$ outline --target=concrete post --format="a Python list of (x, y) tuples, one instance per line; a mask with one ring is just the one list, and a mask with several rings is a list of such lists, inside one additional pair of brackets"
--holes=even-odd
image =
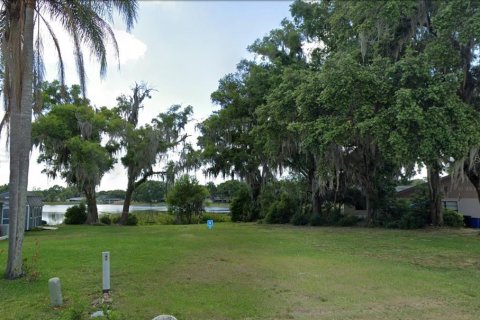
[(52, 306), (60, 306), (63, 304), (63, 300), (61, 290), (61, 285), (60, 280), (57, 276), (53, 278), (49, 279), (48, 283), (49, 287), (51, 303)]

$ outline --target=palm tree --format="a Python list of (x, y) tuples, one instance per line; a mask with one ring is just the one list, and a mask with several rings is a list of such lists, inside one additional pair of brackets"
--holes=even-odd
[(106, 21), (112, 19), (113, 10), (117, 10), (123, 17), (128, 31), (136, 20), (137, 0), (116, 1), (112, 0), (100, 1), (78, 0), (2, 0), (0, 11), (0, 32), (2, 33), (1, 58), (4, 68), (3, 92), (6, 111), (6, 116), (0, 125), (0, 130), (9, 120), (10, 158), (10, 180), (9, 184), (10, 204), (9, 249), (7, 264), (6, 278), (13, 279), (22, 276), (22, 250), (24, 231), (26, 200), (28, 181), (29, 155), (31, 147), (31, 122), (34, 90), (38, 92), (42, 78), (42, 73), (40, 24), (44, 25), (52, 38), (59, 57), (60, 80), (63, 85), (64, 77), (63, 64), (58, 41), (46, 17), (59, 22), (73, 39), (76, 63), (82, 88), (85, 95), (85, 73), (81, 46), (85, 45), (97, 58), (100, 64), (100, 75), (105, 75), (107, 63), (105, 42), (111, 40), (118, 58), (118, 47), (112, 29)]

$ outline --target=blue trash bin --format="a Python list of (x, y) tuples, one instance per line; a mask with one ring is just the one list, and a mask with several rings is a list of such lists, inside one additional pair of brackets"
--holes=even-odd
[(471, 223), (471, 227), (476, 229), (480, 229), (480, 218), (477, 218), (473, 217), (470, 219)]

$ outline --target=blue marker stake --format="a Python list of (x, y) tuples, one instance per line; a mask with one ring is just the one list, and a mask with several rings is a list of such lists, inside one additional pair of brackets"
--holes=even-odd
[(207, 225), (208, 229), (212, 229), (213, 227), (213, 220), (207, 220)]

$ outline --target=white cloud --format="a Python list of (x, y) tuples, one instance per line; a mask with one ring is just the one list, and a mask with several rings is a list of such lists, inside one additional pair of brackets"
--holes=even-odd
[[(119, 60), (117, 60), (113, 43), (109, 41), (106, 48), (108, 65), (115, 68), (118, 64), (122, 65), (143, 59), (147, 50), (147, 45), (142, 41), (131, 34), (125, 31), (112, 28), (114, 34), (118, 45), (119, 53)], [(52, 21), (50, 23), (55, 32), (56, 37), (58, 41), (65, 69), (66, 83), (78, 83), (76, 72), (74, 53), (74, 47), (72, 37), (66, 32), (58, 22)], [(43, 58), (47, 73), (47, 79), (50, 80), (57, 78), (58, 66), (59, 61), (57, 52), (54, 48), (54, 42), (45, 27), (41, 27), (42, 39), (44, 47), (44, 53)], [(97, 60), (94, 56), (90, 55), (90, 59), (85, 59), (85, 70), (88, 77), (99, 75), (99, 66)], [(89, 51), (87, 47), (83, 45), (82, 49), (85, 58), (89, 56)]]
[[(99, 66), (95, 59), (85, 59), (85, 69), (87, 77), (87, 95), (92, 98), (92, 103), (99, 106), (115, 104), (115, 98), (121, 93), (129, 88), (118, 88), (118, 83), (110, 83), (106, 81), (102, 81), (99, 76)], [(121, 30), (113, 29), (118, 45), (120, 53), (119, 57), (121, 66), (134, 63), (143, 59), (147, 50), (147, 45), (133, 35)], [(79, 82), (76, 70), (73, 52), (73, 46), (71, 38), (56, 21), (50, 23), (56, 34), (62, 54), (63, 61), (65, 67), (66, 83), (70, 85)], [(44, 168), (43, 164), (38, 164), (36, 160), (39, 154), (37, 149), (33, 148), (30, 160), (29, 181), (29, 188), (46, 188), (55, 184), (66, 185), (61, 179), (50, 179), (40, 172)], [(43, 56), (46, 70), (46, 80), (51, 81), (58, 78), (58, 56), (54, 48), (54, 44), (46, 28), (42, 28), (44, 52)], [(5, 142), (6, 132), (4, 131), (0, 140), (0, 184), (8, 183), (9, 175), (9, 154), (5, 146)], [(117, 67), (118, 63), (115, 59), (113, 46), (111, 43), (107, 45), (107, 59), (109, 66), (108, 74), (119, 73)], [(117, 177), (116, 184), (118, 188), (119, 185), (117, 180), (121, 180), (121, 170), (117, 169), (115, 173)], [(88, 57), (88, 50), (84, 48), (85, 57)], [(4, 113), (0, 111), (0, 118)]]
[[(125, 64), (129, 62), (138, 60), (143, 59), (147, 50), (147, 45), (133, 35), (127, 32), (120, 30), (114, 30), (115, 36), (119, 47), (120, 57), (119, 55), (121, 65)], [(114, 51), (111, 45), (108, 49), (110, 49), (109, 52), (114, 52)]]

